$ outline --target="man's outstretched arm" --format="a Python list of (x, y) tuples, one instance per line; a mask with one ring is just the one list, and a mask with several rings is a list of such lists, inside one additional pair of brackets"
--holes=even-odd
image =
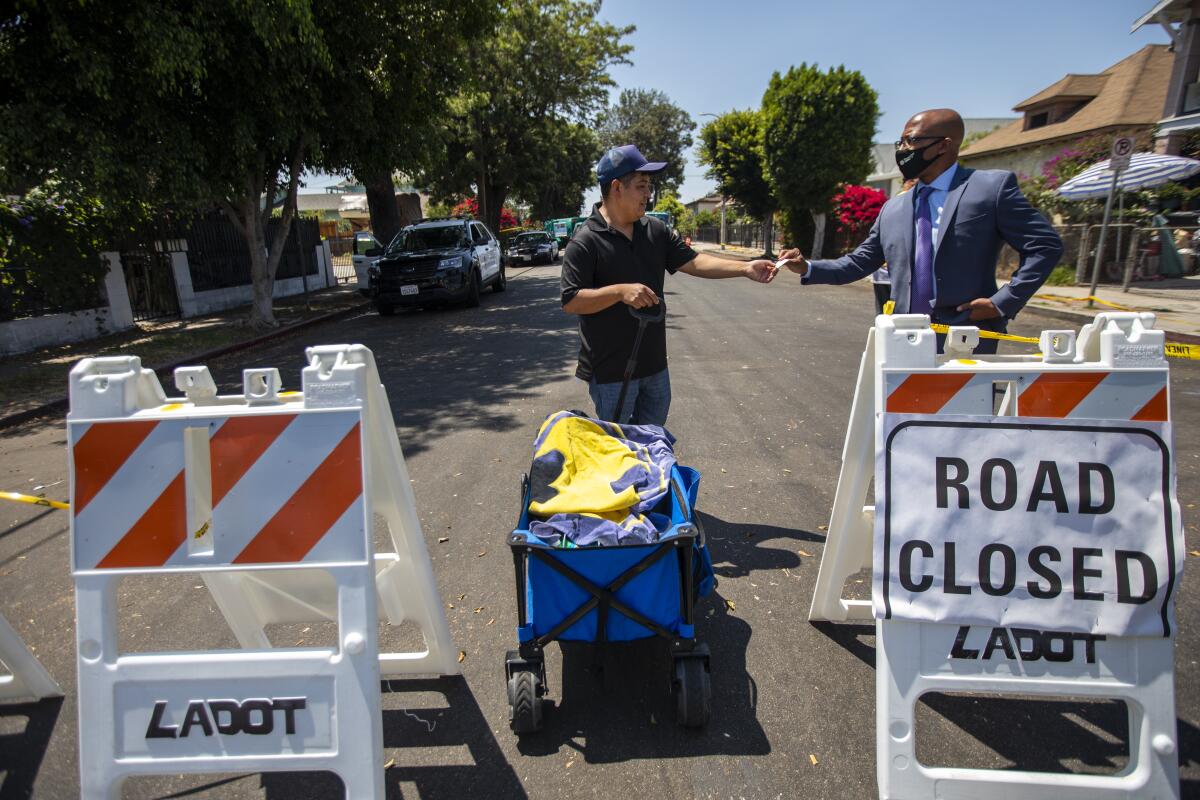
[(759, 259), (748, 262), (733, 261), (704, 253), (698, 253), (696, 257), (679, 268), (680, 272), (701, 278), (716, 279), (743, 277), (762, 283), (770, 283), (778, 272), (775, 266), (770, 260)]

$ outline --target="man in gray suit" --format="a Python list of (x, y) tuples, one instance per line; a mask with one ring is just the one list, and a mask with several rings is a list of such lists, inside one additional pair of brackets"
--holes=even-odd
[[(920, 112), (909, 120), (896, 147), (896, 161), (905, 179), (918, 179), (913, 189), (890, 199), (884, 206), (865, 240), (856, 250), (838, 259), (809, 261), (795, 248), (780, 253), (788, 268), (804, 277), (802, 283), (844, 284), (866, 277), (886, 262), (891, 278), (891, 298), (895, 303), (894, 313), (927, 313), (935, 323), (951, 325), (976, 324), (980, 329), (1002, 332), (1057, 265), (1063, 251), (1061, 239), (1047, 220), (1022, 196), (1012, 171), (974, 170), (956, 163), (965, 132), (960, 114), (947, 108)], [(1020, 256), (1020, 266), (1006, 285), (998, 289), (994, 275), (1001, 244), (1008, 243)], [(997, 340), (982, 339), (976, 353), (995, 353)], [(944, 337), (938, 336), (940, 350)]]

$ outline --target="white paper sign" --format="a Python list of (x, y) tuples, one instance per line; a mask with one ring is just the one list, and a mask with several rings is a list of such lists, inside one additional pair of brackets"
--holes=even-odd
[(1099, 422), (1057, 424), (1011, 418), (885, 414), (876, 460), (876, 518), (873, 595), (876, 618), (1003, 626), (1121, 636), (1168, 636), (1174, 627), (1173, 595), (1180, 582), (1184, 548), (1177, 500), (1169, 423)]

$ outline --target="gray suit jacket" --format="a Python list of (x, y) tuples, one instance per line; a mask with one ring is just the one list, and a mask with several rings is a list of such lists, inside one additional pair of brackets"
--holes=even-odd
[[(970, 313), (955, 311), (957, 305), (982, 297), (990, 298), (1003, 315), (1000, 319), (983, 321), (977, 326), (1002, 331), (1045, 280), (1063, 253), (1062, 241), (1045, 217), (1032, 207), (1020, 191), (1014, 173), (996, 170), (976, 170), (958, 166), (943, 208), (934, 255), (935, 299), (933, 309), (909, 309), (914, 243), (914, 191), (906, 192), (887, 200), (865, 241), (854, 251), (838, 259), (812, 261), (803, 283), (844, 284), (866, 277), (886, 261), (889, 269), (895, 313), (930, 313), (935, 323), (966, 324)], [(1011, 245), (1020, 256), (1020, 266), (1007, 285), (998, 289), (995, 278), (996, 261), (1003, 242)]]

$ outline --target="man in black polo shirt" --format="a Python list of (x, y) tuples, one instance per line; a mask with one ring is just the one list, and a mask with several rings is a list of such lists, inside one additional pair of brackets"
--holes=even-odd
[(667, 365), (665, 320), (647, 325), (622, 410), (616, 409), (626, 364), (637, 336), (638, 323), (625, 307), (644, 308), (660, 303), (666, 272), (680, 272), (703, 278), (743, 277), (768, 284), (778, 271), (770, 261), (737, 262), (695, 252), (659, 219), (644, 216), (651, 193), (651, 176), (668, 166), (663, 162), (649, 163), (633, 144), (609, 149), (596, 167), (603, 199), (567, 244), (562, 268), (561, 297), (564, 311), (579, 315), (582, 340), (576, 376), (588, 382), (598, 418), (623, 423), (665, 425), (671, 397)]

